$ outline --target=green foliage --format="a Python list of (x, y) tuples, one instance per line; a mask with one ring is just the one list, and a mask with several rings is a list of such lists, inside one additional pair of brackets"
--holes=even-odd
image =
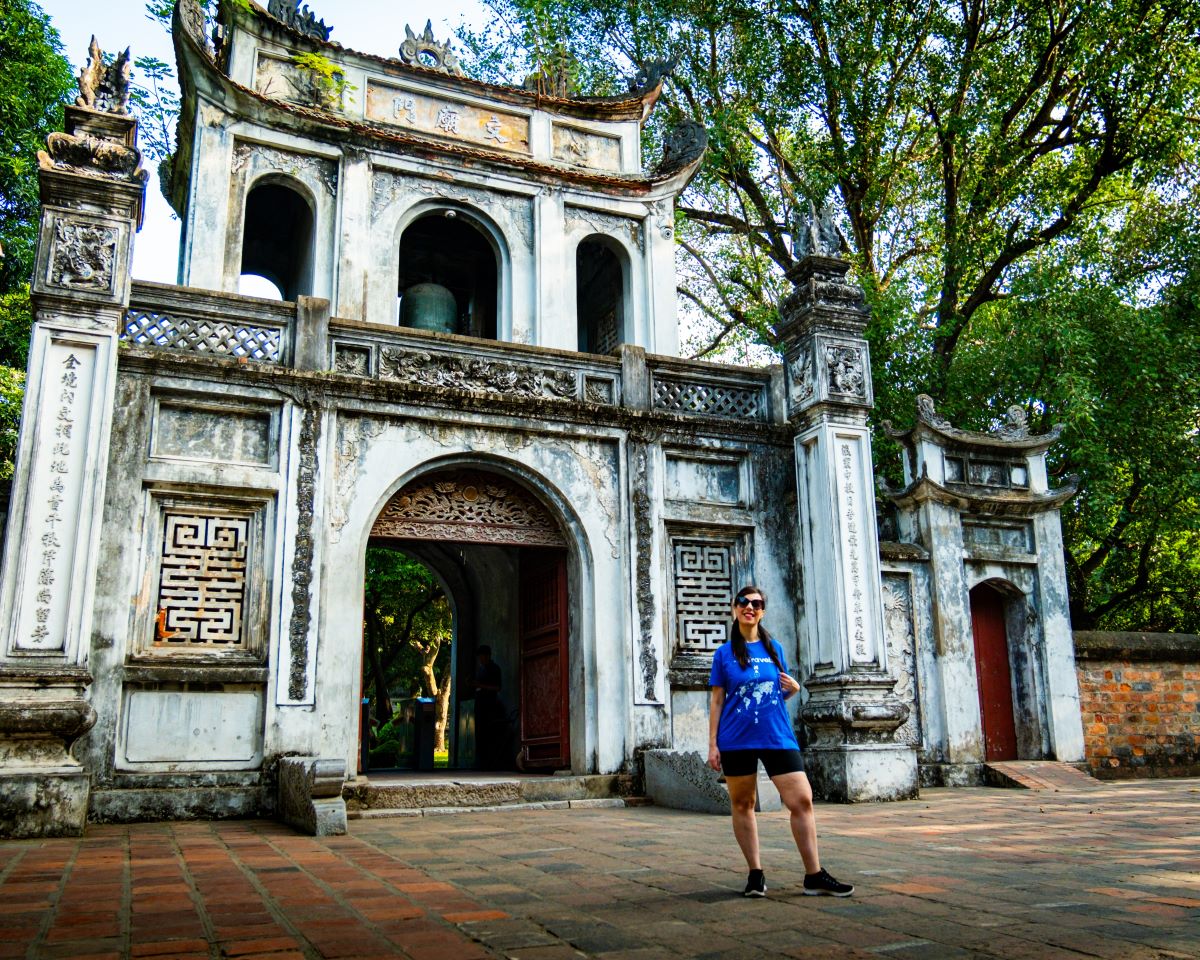
[[(0, 295), (14, 291), (27, 282), (32, 271), (39, 222), (37, 152), (45, 146), (46, 135), (62, 127), (63, 105), (71, 100), (76, 87), (72, 67), (62, 55), (59, 38), (43, 11), (35, 4), (18, 0), (0, 0), (0, 244), (4, 248), (0, 265)], [(0, 357), (0, 361), (12, 363), (11, 357)]]
[(28, 283), (18, 286), (7, 292), (0, 293), (0, 365), (22, 369), (26, 366), (30, 335), (32, 324), (32, 308)]
[(346, 93), (357, 88), (346, 80), (342, 68), (324, 56), (313, 51), (293, 55), (291, 60), (300, 70), (305, 79), (303, 88), (297, 91), (315, 105), (327, 109), (339, 109)]
[(24, 371), (0, 365), (0, 480), (9, 480), (13, 475), (24, 392), (25, 376)]
[[(750, 0), (486, 0), (497, 18), (483, 35), (460, 32), (475, 72), (515, 80), (544, 49), (558, 42), (582, 65), (592, 92), (613, 92), (636, 65), (677, 54), (679, 62), (645, 138), (654, 150), (664, 121), (683, 114), (705, 123), (711, 142), (705, 164), (680, 202), (678, 227), (680, 295), (693, 332), (688, 345), (699, 356), (771, 358), (779, 306), (791, 288), (784, 275), (795, 263), (792, 238), (809, 205), (830, 202), (873, 311), (869, 330), (878, 420), (912, 423), (916, 393), (933, 394), (940, 411), (963, 427), (988, 427), (1013, 402), (1029, 408), (1035, 424), (1067, 423), (1057, 465), (1082, 475), (1081, 495), (1064, 517), (1077, 625), (1169, 624), (1200, 630), (1193, 564), (1196, 398), (1167, 385), (1196, 374), (1177, 345), (1194, 314), (1183, 288), (1199, 273), (1195, 238), (1200, 123), (1200, 6), (1167, 0), (892, 2), (851, 0), (833, 6), (812, 0), (783, 5)], [(894, 452), (885, 440), (876, 445), (885, 473), (894, 469)], [(1151, 422), (1154, 443), (1132, 441), (1136, 426)], [(1117, 360), (1130, 354), (1141, 364), (1133, 371)]]

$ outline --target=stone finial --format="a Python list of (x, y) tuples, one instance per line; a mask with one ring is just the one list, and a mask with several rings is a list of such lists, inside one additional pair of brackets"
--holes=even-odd
[(1021, 439), (1029, 436), (1028, 416), (1026, 410), (1021, 405), (1013, 404), (1007, 408), (1005, 422), (995, 431), (998, 435), (1007, 439)]
[(465, 76), (457, 55), (451, 49), (449, 42), (441, 43), (434, 39), (431, 21), (427, 20), (423, 33), (418, 36), (414, 33), (409, 25), (405, 25), (406, 37), (399, 49), (399, 59), (406, 64), (435, 70), (455, 76)]
[(318, 20), (306, 4), (301, 5), (300, 0), (270, 0), (267, 10), (268, 14), (299, 33), (321, 40), (328, 40), (332, 30), (323, 20)]
[(809, 199), (807, 214), (798, 212), (796, 224), (793, 230), (793, 254), (798, 260), (810, 256), (833, 258), (839, 258), (844, 245), (842, 236), (834, 222), (832, 212), (827, 204), (823, 203), (819, 210), (813, 202)]
[(89, 61), (79, 74), (79, 87), (80, 93), (75, 102), (79, 106), (102, 112), (124, 115), (128, 113), (129, 86), (132, 66), (129, 47), (111, 64), (106, 64), (102, 50), (93, 34), (89, 48)]
[(950, 422), (936, 412), (934, 400), (928, 394), (920, 394), (917, 398), (916, 406), (917, 406), (918, 419), (932, 426), (944, 428), (950, 427)]

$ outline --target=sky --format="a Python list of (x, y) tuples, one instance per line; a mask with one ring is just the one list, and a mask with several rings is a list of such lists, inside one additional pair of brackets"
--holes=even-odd
[[(455, 29), (464, 22), (478, 28), (490, 19), (478, 0), (345, 0), (305, 0), (315, 15), (334, 28), (329, 38), (357, 51), (395, 57), (408, 23), (419, 34), (427, 19), (432, 21), (434, 36), (441, 41), (452, 38)], [(174, 65), (172, 42), (158, 24), (146, 18), (143, 0), (112, 0), (99, 6), (92, 0), (37, 0), (60, 34), (64, 53), (77, 70), (86, 63), (88, 46), (93, 32), (104, 52), (118, 52), (129, 46), (133, 57), (152, 56)], [(143, 227), (136, 240), (132, 272), (136, 278), (167, 283), (176, 283), (180, 224), (162, 196), (153, 166), (147, 165), (151, 174), (146, 193), (147, 201)], [(268, 0), (258, 0), (264, 8)]]

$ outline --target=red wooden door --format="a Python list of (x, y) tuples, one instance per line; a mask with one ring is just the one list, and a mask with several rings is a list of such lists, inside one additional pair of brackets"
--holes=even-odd
[(525, 768), (569, 768), (568, 658), (567, 633), (568, 618), (565, 551), (559, 550), (527, 549), (520, 552), (520, 684), (521, 698), (520, 719), (521, 756)]
[(1014, 760), (1018, 758), (1011, 676), (1003, 596), (990, 586), (980, 585), (970, 592), (970, 602), (980, 707), (982, 720), (986, 761)]

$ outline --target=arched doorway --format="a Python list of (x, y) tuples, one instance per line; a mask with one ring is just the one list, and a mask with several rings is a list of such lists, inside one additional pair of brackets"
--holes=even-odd
[[(556, 519), (528, 489), (508, 475), (470, 466), (424, 473), (389, 498), (372, 525), (369, 545), (396, 548), (427, 566), (445, 587), (454, 613), (452, 662), (456, 678), (446, 721), (453, 731), (446, 765), (452, 768), (559, 770), (570, 768), (569, 615), (566, 539)], [(499, 682), (498, 697), (490, 694), (493, 674)]]
[(1006, 614), (1006, 597), (991, 584), (983, 583), (970, 590), (970, 604), (985, 761), (1014, 760), (1018, 758), (1018, 749)]
[(608, 354), (624, 341), (626, 335), (627, 269), (624, 256), (613, 242), (604, 237), (593, 236), (581, 242), (576, 251), (576, 296), (578, 349), (582, 352)]

